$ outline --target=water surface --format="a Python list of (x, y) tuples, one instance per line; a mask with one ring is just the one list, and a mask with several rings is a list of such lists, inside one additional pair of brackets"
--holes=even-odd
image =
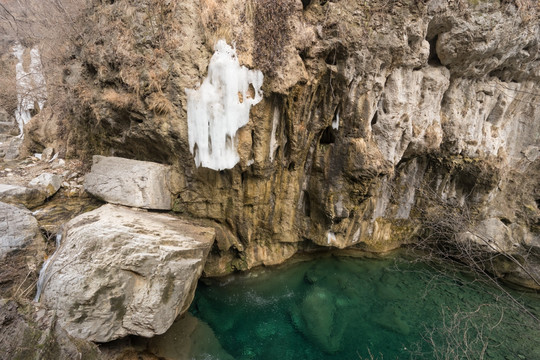
[[(531, 315), (540, 316), (540, 299), (534, 294), (512, 293), (524, 307), (518, 306), (499, 288), (492, 284), (486, 284), (465, 271), (457, 271), (401, 256), (379, 259), (327, 256), (317, 259), (283, 266), (269, 270), (261, 270), (220, 280), (200, 282), (190, 312), (197, 320), (189, 316), (192, 327), (189, 346), (177, 350), (177, 358), (206, 359), (324, 359), (356, 359), (369, 358), (388, 359), (441, 359), (445, 358), (458, 359), (478, 359), (484, 354), (486, 359), (540, 359), (540, 325)], [(173, 329), (169, 331), (168, 346), (176, 344), (170, 333), (178, 331)], [(175, 328), (186, 332), (186, 326), (181, 324)]]

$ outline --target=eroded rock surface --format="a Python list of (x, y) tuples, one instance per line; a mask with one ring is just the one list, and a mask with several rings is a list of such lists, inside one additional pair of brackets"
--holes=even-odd
[(62, 360), (83, 359), (94, 360), (101, 359), (101, 354), (95, 344), (70, 337), (67, 333), (56, 324), (54, 314), (43, 309), (35, 308), (32, 304), (14, 302), (16, 301), (0, 299), (0, 357), (4, 359), (55, 359)]
[(104, 342), (131, 334), (148, 337), (165, 332), (177, 316), (187, 310), (193, 297), (197, 281), (202, 272), (207, 255), (214, 239), (213, 229), (196, 226), (170, 215), (152, 213), (109, 204), (75, 218), (66, 224), (63, 234), (63, 243), (52, 258), (46, 271), (41, 300), (47, 307), (57, 312), (59, 324), (71, 335), (93, 341)]
[[(175, 211), (215, 222), (224, 229), (218, 235), (219, 252), (212, 253), (209, 272), (213, 274), (283, 261), (304, 247), (352, 247), (381, 252), (427, 238), (431, 229), (426, 220), (426, 209), (439, 209), (439, 219), (447, 219), (456, 207), (471, 216), (463, 218), (467, 228), (456, 222), (449, 232), (497, 234), (500, 227), (508, 236), (492, 238), (505, 251), (529, 253), (540, 249), (540, 156), (540, 115), (538, 83), (540, 79), (540, 25), (537, 20), (540, 7), (533, 1), (476, 2), (452, 1), (291, 1), (287, 0), (223, 1), (218, 8), (205, 1), (170, 2), (160, 8), (152, 1), (144, 0), (136, 6), (126, 0), (89, 8), (81, 27), (86, 27), (83, 51), (66, 55), (64, 81), (78, 86), (67, 87), (65, 97), (77, 104), (75, 122), (66, 121), (74, 131), (65, 132), (64, 147), (78, 154), (87, 151), (170, 164), (179, 175), (178, 188), (173, 193)], [(240, 158), (236, 167), (218, 172), (197, 166), (189, 148), (186, 89), (193, 89), (206, 77), (214, 46), (220, 38), (235, 44), (240, 64), (264, 72), (263, 99), (251, 109), (249, 122), (230, 139)], [(159, 13), (165, 37), (151, 31), (152, 13)], [(95, 32), (95, 24), (85, 22), (89, 15), (105, 20)]]
[(107, 202), (116, 204), (149, 209), (169, 210), (172, 208), (171, 177), (170, 167), (156, 163), (139, 161), (114, 157), (94, 156), (91, 172), (85, 176), (85, 189), (95, 196)]
[(36, 282), (40, 268), (45, 256), (45, 242), (40, 231), (37, 221), (28, 210), (0, 202), (0, 262), (3, 264), (0, 267), (0, 297), (6, 297), (16, 295), (29, 297), (33, 294), (34, 288), (33, 284)]

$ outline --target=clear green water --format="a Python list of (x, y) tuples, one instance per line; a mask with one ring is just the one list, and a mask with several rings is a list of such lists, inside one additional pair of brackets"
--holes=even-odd
[(189, 358), (200, 359), (353, 359), (370, 358), (370, 354), (377, 359), (480, 359), (483, 351), (486, 359), (540, 359), (540, 324), (525, 312), (540, 316), (540, 299), (537, 295), (512, 292), (527, 310), (519, 309), (498, 287), (477, 280), (465, 272), (452, 271), (397, 256), (389, 259), (374, 259), (329, 256), (314, 260), (228, 278), (220, 281), (200, 282), (190, 313), (209, 326), (221, 346), (205, 346), (204, 338), (213, 336), (209, 330), (193, 335)]

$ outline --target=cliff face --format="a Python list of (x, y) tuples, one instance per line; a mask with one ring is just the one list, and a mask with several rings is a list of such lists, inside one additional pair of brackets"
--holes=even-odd
[[(64, 65), (63, 82), (69, 85), (65, 96), (73, 101), (71, 122), (64, 122), (63, 145), (69, 155), (98, 153), (173, 164), (180, 177), (174, 210), (197, 218), (207, 219), (217, 228), (217, 241), (205, 270), (209, 275), (283, 261), (299, 250), (318, 246), (343, 248), (353, 246), (372, 251), (383, 251), (432, 238), (476, 245), (484, 251), (519, 255), (533, 262), (540, 250), (540, 26), (536, 20), (537, 5), (524, 1), (518, 3), (442, 1), (345, 1), (240, 0), (139, 1), (96, 2), (87, 12), (88, 28)], [(249, 123), (238, 130), (234, 139), (240, 160), (234, 168), (218, 171), (196, 166), (188, 140), (188, 101), (185, 89), (194, 89), (205, 79), (215, 43), (221, 38), (235, 45), (240, 64), (264, 72), (263, 99), (251, 108)], [(533, 287), (537, 286), (522, 279), (522, 268), (500, 266), (491, 270)], [(28, 136), (37, 140), (40, 124), (36, 121)]]

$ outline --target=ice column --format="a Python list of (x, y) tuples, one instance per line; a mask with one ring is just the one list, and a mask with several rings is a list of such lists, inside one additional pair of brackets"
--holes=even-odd
[(274, 154), (277, 149), (278, 145), (278, 143), (276, 137), (276, 133), (278, 124), (280, 119), (280, 116), (279, 107), (274, 105), (273, 120), (271, 135), (270, 141), (269, 156), (270, 161), (272, 162), (274, 158)]
[[(41, 60), (37, 47), (30, 50), (30, 62), (28, 72), (23, 66), (24, 61), (23, 57), (25, 48), (21, 44), (17, 43), (13, 48), (13, 52), (18, 61), (16, 65), (17, 103), (17, 108), (15, 112), (15, 117), (19, 126), (21, 138), (23, 135), (23, 126), (31, 119), (31, 110), (42, 110), (46, 100), (46, 85), (42, 70)], [(40, 108), (35, 109), (36, 105)]]
[(239, 65), (235, 49), (230, 46), (223, 40), (219, 40), (215, 47), (215, 51), (209, 63), (208, 74), (198, 89), (186, 89), (188, 105), (188, 132), (189, 146), (197, 167), (201, 166), (217, 170), (232, 168), (239, 162), (239, 156), (236, 149), (237, 142), (236, 131), (248, 123), (250, 108), (262, 100), (262, 91), (263, 75), (261, 71), (250, 70), (244, 66)]

